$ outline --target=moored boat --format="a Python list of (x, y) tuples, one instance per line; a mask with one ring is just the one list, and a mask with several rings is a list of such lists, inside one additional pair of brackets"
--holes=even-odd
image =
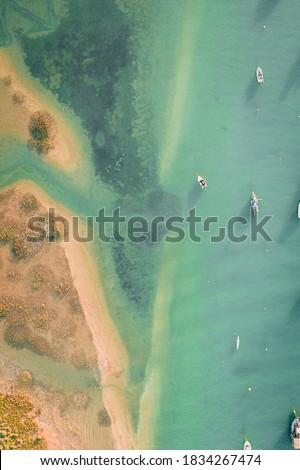
[(240, 344), (240, 338), (241, 337), (237, 336), (236, 345), (236, 349), (239, 350)]
[(264, 77), (263, 73), (262, 68), (258, 66), (256, 70), (256, 75), (257, 81), (259, 84), (264, 83)]
[(201, 188), (204, 189), (207, 187), (207, 184), (203, 177), (198, 174), (197, 175), (197, 180)]
[(300, 450), (300, 418), (297, 413), (295, 409), (293, 410), (294, 416), (294, 418), (291, 425), (291, 432), (290, 437), (292, 444), (292, 445), (296, 450)]
[(300, 201), (298, 204), (298, 218), (300, 218)]
[(244, 436), (244, 450), (252, 450), (252, 448), (251, 444), (248, 439), (247, 436)]
[(250, 203), (251, 209), (253, 213), (254, 214), (255, 214), (259, 212), (259, 207), (258, 203), (260, 199), (258, 198), (254, 192), (253, 191), (251, 196)]

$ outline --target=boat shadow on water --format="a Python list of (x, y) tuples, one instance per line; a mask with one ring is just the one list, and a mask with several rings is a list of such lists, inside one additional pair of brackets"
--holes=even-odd
[(281, 435), (278, 439), (274, 445), (273, 449), (278, 450), (291, 450), (292, 446), (290, 438), (291, 428), (291, 424), (293, 420), (294, 416), (293, 412), (291, 412), (288, 419), (285, 424), (285, 428)]
[[(286, 426), (286, 431), (282, 432), (281, 436), (279, 438), (276, 442), (274, 446), (275, 451), (276, 450), (291, 450), (292, 448), (290, 437), (290, 426)], [(273, 449), (269, 449), (272, 450), (274, 450)]]
[[(253, 373), (255, 375), (261, 368), (261, 362), (256, 360), (251, 363), (246, 364), (246, 367), (243, 363), (243, 365), (238, 365), (232, 368), (232, 374), (235, 376), (242, 378), (246, 377), (250, 377)], [(248, 394), (249, 393), (246, 389), (246, 393)]]
[(239, 214), (240, 217), (243, 217), (250, 221), (251, 214), (251, 210), (249, 202), (246, 202), (242, 208)]
[(283, 243), (287, 241), (294, 233), (299, 227), (300, 220), (299, 220), (297, 216), (297, 212), (295, 209), (295, 212), (289, 217), (284, 225), (284, 227), (281, 232), (279, 236), (278, 243)]
[(292, 65), (285, 81), (285, 86), (280, 95), (279, 100), (281, 101), (285, 99), (289, 93), (293, 90), (297, 90), (300, 86), (300, 56)]
[(270, 15), (272, 11), (279, 2), (279, 0), (260, 0), (260, 1), (257, 6), (256, 10), (256, 14), (255, 21), (257, 23), (263, 21)]
[(195, 182), (188, 193), (186, 201), (188, 205), (188, 208), (194, 208), (201, 197), (204, 193), (204, 190), (200, 188), (198, 182)]
[(296, 191), (295, 196), (290, 206), (290, 207), (295, 209), (292, 211), (283, 225), (283, 227), (278, 239), (278, 243), (283, 243), (287, 241), (294, 233), (299, 227), (300, 221), (298, 217), (298, 204), (299, 202), (300, 186), (299, 189)]
[(245, 97), (246, 101), (250, 101), (253, 99), (259, 88), (255, 77), (254, 74), (252, 78), (250, 81), (245, 90)]

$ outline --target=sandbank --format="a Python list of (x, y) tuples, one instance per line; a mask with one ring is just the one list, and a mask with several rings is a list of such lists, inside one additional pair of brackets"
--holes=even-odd
[(144, 390), (140, 403), (138, 435), (139, 444), (140, 448), (147, 449), (154, 449), (153, 436), (153, 430), (155, 427), (155, 421), (159, 411), (158, 404), (159, 406), (160, 391), (163, 373), (163, 362), (166, 356), (166, 351), (168, 342), (170, 315), (170, 306), (173, 292), (172, 285), (172, 274), (174, 271), (174, 259), (169, 250), (173, 248), (165, 244), (163, 248), (163, 262), (161, 266), (154, 306), (153, 315), (152, 340), (151, 352), (146, 369), (146, 376)]
[[(104, 405), (110, 417), (112, 432), (117, 449), (136, 449), (136, 439), (126, 401), (126, 394), (127, 384), (126, 373), (128, 369), (128, 357), (127, 352), (116, 327), (110, 316), (102, 288), (98, 270), (93, 258), (91, 245), (75, 242), (70, 235), (70, 241), (61, 243), (68, 261), (75, 287), (77, 291), (88, 326), (92, 335), (94, 345), (97, 355), (98, 365), (101, 373), (102, 396)], [(31, 181), (23, 180), (11, 186), (24, 192), (29, 192), (35, 195), (42, 205), (47, 208), (54, 207), (60, 215), (68, 218), (72, 216), (71, 212), (48, 196), (41, 188)]]
[[(35, 79), (27, 77), (24, 68), (13, 60), (6, 49), (0, 49), (0, 78), (2, 83), (0, 85), (0, 98), (1, 102), (0, 115), (0, 135), (14, 135), (24, 142), (28, 141), (29, 135), (28, 126), (30, 115), (37, 111), (47, 111), (52, 115), (56, 123), (57, 129), (54, 149), (49, 151), (47, 155), (42, 156), (44, 162), (61, 168), (67, 171), (73, 171), (83, 164), (83, 151), (79, 139), (58, 110), (48, 102), (38, 90), (41, 86), (36, 79), (37, 84), (35, 89), (31, 83)], [(20, 104), (15, 104), (11, 97), (16, 93), (21, 94), (24, 98), (24, 103)], [(11, 78), (11, 84), (3, 84), (3, 78)], [(22, 60), (21, 55), (17, 62)]]
[(182, 117), (184, 113), (187, 101), (188, 90), (191, 74), (192, 60), (193, 56), (194, 34), (196, 30), (195, 11), (197, 4), (195, 3), (186, 2), (185, 7), (185, 13), (183, 16), (183, 24), (177, 47), (178, 53), (173, 72), (174, 80), (174, 84), (170, 89), (172, 90), (167, 104), (166, 111), (168, 125), (166, 131), (162, 146), (159, 171), (161, 182), (167, 176), (175, 156), (182, 129)]

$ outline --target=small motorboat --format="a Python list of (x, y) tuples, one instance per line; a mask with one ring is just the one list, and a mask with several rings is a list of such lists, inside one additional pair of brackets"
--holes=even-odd
[(300, 201), (298, 204), (298, 218), (300, 218)]
[(239, 350), (240, 344), (240, 338), (241, 337), (237, 336), (236, 345), (236, 349)]
[(255, 214), (259, 212), (259, 206), (258, 204), (261, 199), (257, 198), (256, 194), (253, 192), (252, 191), (250, 202), (251, 209), (254, 215)]
[(244, 436), (244, 450), (249, 451), (247, 450), (252, 450), (252, 448), (251, 444), (248, 439), (247, 436)]
[(261, 67), (257, 67), (256, 71), (256, 75), (257, 81), (259, 84), (264, 83), (264, 77), (263, 72)]
[(291, 425), (291, 432), (290, 437), (292, 444), (292, 445), (296, 450), (300, 450), (300, 418), (298, 415), (296, 410), (294, 408), (293, 412), (294, 414), (294, 418)]
[(197, 180), (201, 188), (204, 189), (207, 187), (207, 184), (203, 177), (198, 174), (197, 175)]

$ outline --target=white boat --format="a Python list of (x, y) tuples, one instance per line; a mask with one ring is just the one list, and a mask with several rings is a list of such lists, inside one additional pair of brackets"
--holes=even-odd
[(237, 336), (236, 345), (236, 349), (239, 350), (240, 344), (240, 338), (241, 337)]
[(258, 202), (262, 199), (257, 198), (256, 194), (253, 192), (252, 191), (250, 202), (250, 204), (253, 214), (255, 214), (259, 212), (259, 207)]
[(300, 203), (298, 203), (298, 218), (300, 218)]
[(290, 437), (292, 444), (292, 445), (296, 450), (300, 450), (300, 419), (295, 409), (293, 410), (294, 414), (294, 418), (291, 425), (291, 432)]
[(248, 439), (247, 436), (244, 436), (244, 450), (252, 450), (252, 448), (251, 444)]
[(256, 75), (257, 81), (259, 84), (264, 83), (264, 77), (263, 72), (261, 67), (257, 67), (256, 71)]
[(203, 177), (198, 174), (197, 175), (197, 180), (202, 189), (205, 189), (207, 186), (207, 184)]

